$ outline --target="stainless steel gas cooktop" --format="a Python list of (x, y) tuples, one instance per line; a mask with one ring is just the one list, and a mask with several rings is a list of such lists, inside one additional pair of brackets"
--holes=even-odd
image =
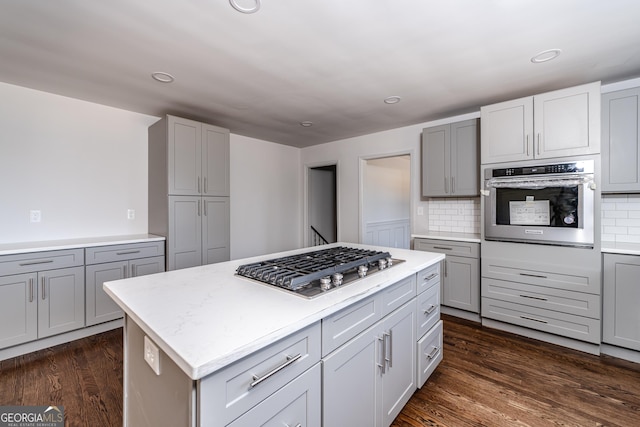
[(255, 263), (242, 265), (236, 271), (237, 275), (285, 290), (307, 298), (312, 298), (341, 287), (372, 274), (392, 267), (404, 261), (395, 259), (387, 252), (347, 247), (334, 247)]

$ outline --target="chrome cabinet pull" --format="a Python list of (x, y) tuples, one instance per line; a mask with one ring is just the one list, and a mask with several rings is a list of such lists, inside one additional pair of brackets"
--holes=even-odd
[(452, 175), (451, 180), (451, 193), (454, 194), (455, 192), (455, 179)]
[(433, 273), (428, 276), (424, 278), (424, 281), (431, 281), (429, 280), (433, 279), (438, 276), (438, 273)]
[(130, 250), (132, 251), (117, 252), (116, 255), (121, 255), (136, 254), (142, 252), (139, 250)]
[(383, 374), (385, 374), (386, 370), (386, 366), (384, 362), (384, 361), (386, 354), (386, 340), (383, 334), (383, 337), (377, 337), (378, 340), (382, 342), (381, 348), (382, 358), (381, 356), (382, 363), (376, 363), (378, 367), (380, 367), (382, 375)]
[(197, 181), (197, 189), (198, 193), (201, 193), (201, 178), (202, 177), (198, 176)]
[(526, 316), (520, 315), (520, 318), (527, 320), (529, 320), (541, 323), (547, 324), (548, 322), (544, 320), (534, 318)]
[(29, 302), (33, 302), (34, 298), (34, 283), (33, 278), (30, 278), (29, 281)]
[(257, 375), (253, 374), (253, 379), (254, 381), (250, 383), (250, 388), (253, 388), (274, 375), (283, 369), (291, 365), (301, 358), (302, 354), (300, 353), (295, 356), (286, 356), (286, 362), (275, 368), (271, 371), (261, 377)]
[(208, 216), (207, 209), (207, 203), (205, 202), (204, 201), (203, 206), (204, 216)]
[(432, 304), (431, 304), (429, 308), (425, 310), (423, 310), (423, 312), (425, 315), (429, 315), (430, 314), (435, 310), (437, 306)]
[(433, 247), (434, 249), (447, 250), (452, 250), (454, 249), (450, 247), (434, 246)]
[(444, 259), (443, 264), (444, 276), (445, 278), (448, 277), (447, 261), (445, 260)]
[(46, 287), (46, 280), (44, 276), (41, 279), (41, 288), (42, 294), (41, 296), (42, 300), (45, 300), (46, 296), (45, 297)]
[(41, 264), (52, 263), (55, 261), (53, 260), (37, 260), (39, 261), (34, 261), (30, 262), (20, 263), (19, 266), (28, 266)]
[(201, 200), (198, 200), (198, 209), (197, 207), (198, 212), (198, 216), (201, 216)]
[(520, 297), (526, 298), (543, 301), (548, 301), (548, 299), (546, 298), (533, 296), (521, 294), (520, 293)]
[(390, 369), (392, 367), (393, 359), (393, 345), (392, 341), (393, 339), (392, 334), (392, 330), (390, 330), (389, 333), (385, 333), (386, 337), (387, 335), (389, 339), (388, 348), (389, 353), (389, 357), (387, 360)]
[(434, 346), (433, 350), (429, 353), (425, 353), (426, 358), (429, 360), (433, 359), (439, 353), (440, 347)]
[(538, 278), (547, 279), (547, 276), (543, 275), (534, 274), (530, 273), (524, 273), (520, 272), (519, 275), (523, 276), (530, 277)]
[(541, 151), (540, 152), (541, 138), (541, 133), (538, 133), (537, 136), (537, 154), (540, 155)]
[(207, 177), (204, 177), (204, 192), (206, 195), (208, 191), (207, 190)]
[(528, 157), (530, 155), (529, 152), (529, 136), (527, 133), (526, 138), (526, 156)]
[(445, 193), (446, 193), (450, 192), (448, 190), (448, 181), (446, 175), (444, 178), (444, 185)]

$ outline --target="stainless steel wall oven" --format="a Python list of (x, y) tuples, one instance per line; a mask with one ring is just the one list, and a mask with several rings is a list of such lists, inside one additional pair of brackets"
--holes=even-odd
[(587, 247), (594, 247), (594, 193), (595, 188), (593, 160), (529, 166), (502, 168), (487, 168), (484, 172), (484, 194), (486, 198), (484, 206), (484, 239), (491, 240), (520, 242)]

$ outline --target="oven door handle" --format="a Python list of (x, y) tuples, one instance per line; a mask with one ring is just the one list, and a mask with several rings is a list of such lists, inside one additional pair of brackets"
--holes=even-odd
[(570, 187), (578, 185), (583, 185), (587, 184), (588, 188), (595, 189), (594, 174), (572, 174), (559, 177), (559, 176), (521, 177), (511, 177), (507, 178), (499, 177), (489, 179), (486, 183), (486, 188), (517, 188), (536, 189), (548, 187)]

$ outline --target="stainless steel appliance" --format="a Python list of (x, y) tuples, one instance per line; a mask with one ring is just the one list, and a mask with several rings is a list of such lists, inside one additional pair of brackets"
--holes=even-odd
[(594, 160), (581, 161), (528, 166), (501, 168), (488, 168), (484, 170), (484, 189), (483, 194), (486, 198), (484, 205), (484, 239), (490, 240), (522, 242), (583, 247), (594, 247)]
[(235, 274), (309, 298), (321, 295), (328, 291), (336, 289), (372, 274), (392, 267), (404, 261), (392, 258), (390, 254), (386, 252), (340, 246), (318, 250), (280, 258), (242, 265), (237, 269)]

